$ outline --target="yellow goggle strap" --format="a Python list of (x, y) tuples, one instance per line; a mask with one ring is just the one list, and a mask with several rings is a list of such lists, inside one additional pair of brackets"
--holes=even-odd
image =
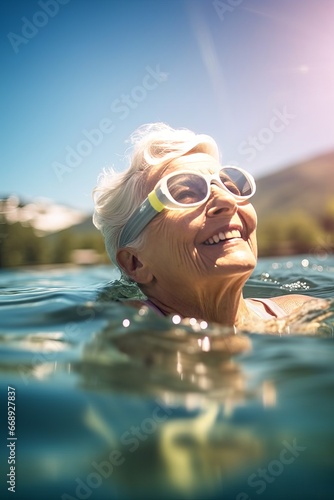
[(148, 199), (151, 205), (157, 212), (161, 212), (165, 207), (163, 204), (158, 198), (154, 190), (148, 194)]
[(143, 230), (150, 221), (159, 213), (166, 207), (163, 204), (158, 198), (155, 192), (152, 191), (147, 198), (141, 205), (133, 214), (125, 225), (121, 233), (120, 237), (119, 248), (124, 247), (136, 238)]

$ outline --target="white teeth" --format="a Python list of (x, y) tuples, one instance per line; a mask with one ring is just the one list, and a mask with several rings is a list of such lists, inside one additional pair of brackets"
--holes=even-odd
[(218, 241), (222, 241), (234, 238), (240, 238), (241, 234), (239, 230), (234, 229), (229, 231), (224, 232), (220, 232), (207, 239), (204, 243), (207, 245), (211, 245), (220, 242)]

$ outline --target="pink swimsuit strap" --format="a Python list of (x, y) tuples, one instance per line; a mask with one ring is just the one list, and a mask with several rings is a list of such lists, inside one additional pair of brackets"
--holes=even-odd
[(166, 316), (164, 312), (150, 300), (148, 298), (145, 302), (146, 306), (147, 305), (153, 310), (161, 316)]
[[(271, 319), (273, 316), (279, 318), (286, 317), (287, 313), (271, 299), (255, 298), (246, 299), (247, 305), (251, 309), (264, 319)], [(266, 310), (254, 304), (250, 301), (254, 301), (262, 303), (265, 307)]]
[[(286, 316), (286, 312), (271, 299), (263, 299), (253, 298), (251, 299), (246, 299), (247, 305), (252, 310), (259, 316), (263, 319), (270, 319), (273, 317), (281, 318)], [(147, 305), (157, 313), (161, 316), (165, 316), (164, 312), (159, 309), (154, 303), (148, 299), (144, 302)], [(257, 305), (250, 301), (252, 301), (259, 302), (265, 305), (265, 310)]]

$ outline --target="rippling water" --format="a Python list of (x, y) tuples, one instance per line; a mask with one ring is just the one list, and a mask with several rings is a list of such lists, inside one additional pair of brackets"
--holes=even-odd
[[(246, 297), (261, 297), (303, 292), (321, 299), (282, 326), (280, 336), (271, 332), (272, 327), (234, 334), (223, 328), (198, 322), (177, 325), (177, 318), (161, 318), (145, 308), (138, 310), (113, 300), (134, 293), (117, 285), (115, 272), (110, 266), (4, 271), (0, 273), (0, 322), (1, 498), (34, 499), (123, 499), (152, 498), (245, 500), (249, 499), (332, 498), (333, 487), (334, 411), (334, 302), (334, 257), (299, 256), (294, 258), (262, 259), (246, 287)], [(7, 408), (8, 385), (15, 394), (15, 441), (9, 436)], [(10, 459), (15, 459), (15, 496), (9, 490)]]

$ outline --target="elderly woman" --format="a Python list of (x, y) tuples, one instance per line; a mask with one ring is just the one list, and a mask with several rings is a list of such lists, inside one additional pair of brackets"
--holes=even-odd
[(176, 130), (164, 124), (159, 123), (141, 127), (132, 137), (134, 151), (129, 169), (122, 173), (104, 172), (94, 192), (95, 198), (94, 223), (104, 236), (107, 251), (111, 259), (129, 279), (135, 281), (148, 299), (146, 303), (162, 315), (177, 314), (184, 318), (195, 318), (230, 326), (241, 327), (251, 321), (285, 316), (311, 297), (300, 295), (282, 296), (271, 299), (243, 299), (243, 286), (255, 268), (257, 260), (257, 244), (256, 237), (257, 215), (250, 201), (255, 191), (255, 183), (251, 174), (238, 167), (220, 165), (218, 146), (211, 137), (182, 129)]

